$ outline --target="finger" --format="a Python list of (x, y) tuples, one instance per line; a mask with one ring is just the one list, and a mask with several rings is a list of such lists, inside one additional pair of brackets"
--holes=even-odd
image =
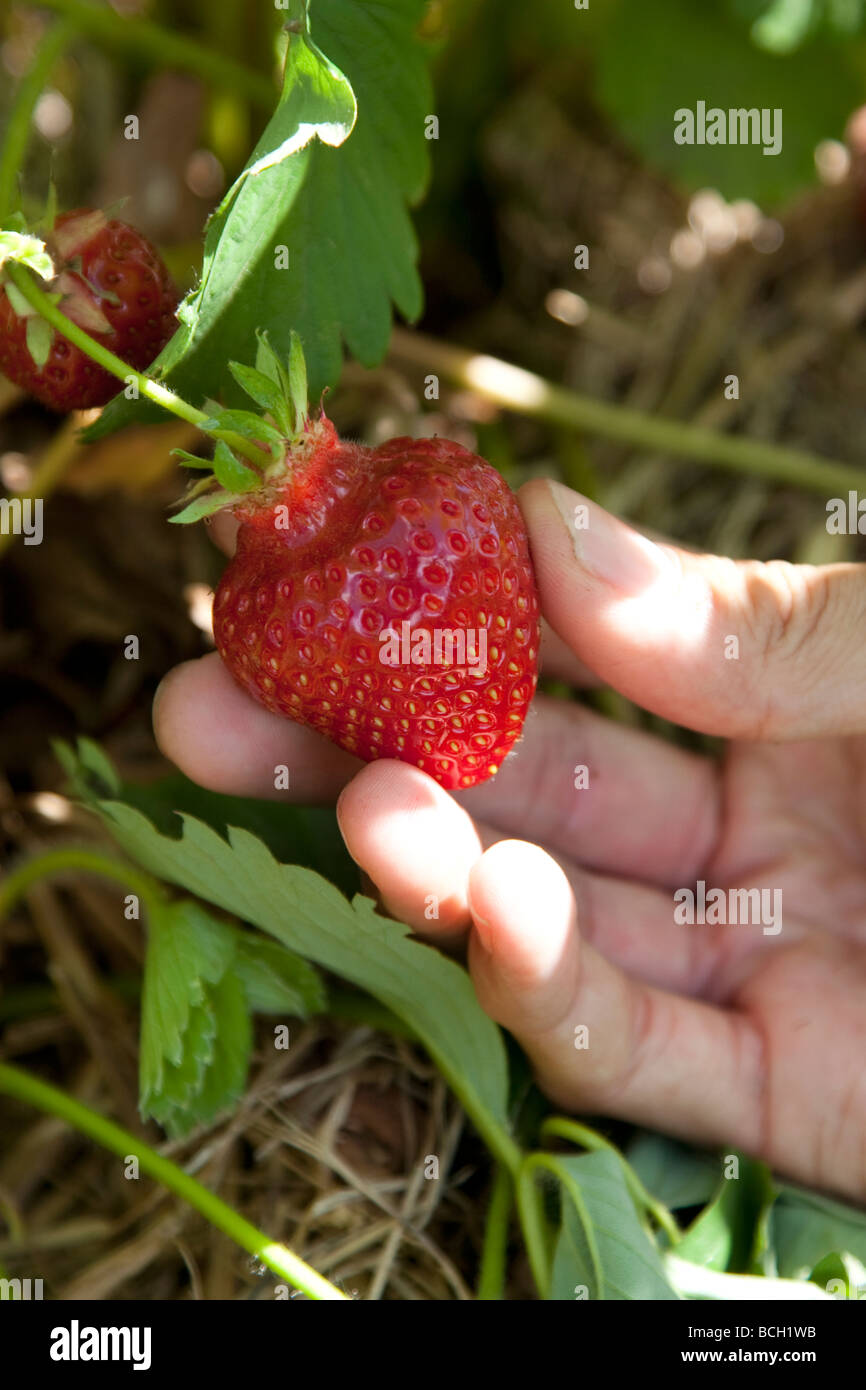
[[(716, 840), (719, 816), (718, 788), (712, 763), (596, 716), (578, 705), (537, 697), (520, 744), (495, 779), (457, 797), (472, 816), (491, 822), (498, 831), (528, 836), (587, 866), (656, 883), (679, 883), (699, 876)], [(333, 800), (362, 764), (316, 733), (259, 707), (233, 680), (216, 654), (180, 665), (163, 680), (154, 703), (154, 729), (161, 751), (194, 781), (223, 793), (304, 802)], [(276, 789), (277, 767), (288, 770), (288, 789)]]
[[(155, 736), (162, 753), (192, 780), (217, 792), (302, 802), (330, 802), (361, 764), (314, 731), (272, 713), (256, 703), (232, 678), (216, 652), (174, 668), (162, 681), (154, 699), (153, 719)], [(288, 775), (288, 789), (280, 789), (286, 778), (283, 767)]]
[(519, 841), (502, 841), (486, 852), (471, 871), (469, 893), (474, 928), (470, 942), (470, 968), (482, 1008), (516, 1037), (532, 1061), (540, 1087), (557, 1104), (658, 1127), (701, 1144), (726, 1143), (755, 1153), (761, 1146), (762, 1049), (756, 1032), (742, 1015), (670, 994), (629, 977), (578, 936), (575, 902), (567, 880), (553, 860), (536, 847)]
[[(545, 620), (541, 622), (540, 665), (544, 674), (564, 681), (576, 687), (590, 687), (599, 685), (597, 677), (578, 659), (570, 648)], [(222, 511), (205, 520), (211, 539), (230, 558), (235, 552), (239, 523), (229, 511)]]
[(711, 760), (678, 748), (643, 732), (614, 723), (579, 705), (539, 696), (535, 698), (520, 741), (493, 780), (454, 795), (468, 811), (505, 831), (546, 844), (586, 866), (655, 883), (678, 884), (699, 876), (719, 840), (721, 809), (717, 765)]
[(561, 680), (576, 688), (588, 688), (600, 686), (600, 681), (584, 663), (580, 661), (568, 645), (550, 626), (542, 617), (539, 664), (541, 671), (544, 676)]
[(424, 935), (439, 939), (464, 932), (469, 924), (467, 891), (470, 868), (483, 851), (479, 833), (469, 815), (430, 776), (411, 766), (391, 759), (370, 763), (345, 787), (337, 803), (338, 823), (351, 856), (379, 889), (386, 912)]
[(866, 579), (859, 565), (797, 566), (779, 562), (740, 562), (655, 544), (560, 484), (535, 480), (521, 489), (520, 500), (528, 525), (543, 608), (553, 627), (599, 677), (642, 706), (678, 723), (710, 733), (743, 738), (800, 738), (866, 730), (866, 649), (856, 638), (866, 616)]
[[(365, 767), (344, 790), (338, 802), (338, 821), (350, 854), (375, 886), (386, 913), (410, 925), (418, 934), (438, 941), (463, 935), (471, 923), (469, 900), (470, 875), (484, 850), (502, 840), (501, 832), (485, 822), (473, 821), (454, 799), (424, 773), (401, 762), (384, 760)], [(672, 894), (637, 882), (589, 873), (564, 858), (557, 861), (579, 903), (583, 936), (601, 953), (635, 976), (668, 989), (697, 995), (713, 991), (720, 962), (729, 973), (755, 943), (742, 929), (710, 928), (699, 933), (677, 924)]]

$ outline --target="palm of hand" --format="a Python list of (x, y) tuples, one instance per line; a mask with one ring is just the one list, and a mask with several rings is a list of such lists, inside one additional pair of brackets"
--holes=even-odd
[(831, 1186), (841, 1183), (850, 1191), (862, 1193), (866, 1184), (866, 1073), (861, 1062), (866, 1046), (866, 879), (864, 740), (853, 739), (787, 744), (732, 744), (722, 774), (723, 821), (719, 840), (706, 865), (705, 881), (722, 886), (773, 886), (782, 904), (782, 931), (767, 936), (753, 925), (695, 929), (711, 933), (703, 943), (704, 996), (743, 1013), (761, 1041), (760, 1089), (752, 1098), (760, 1153), (812, 1185)]

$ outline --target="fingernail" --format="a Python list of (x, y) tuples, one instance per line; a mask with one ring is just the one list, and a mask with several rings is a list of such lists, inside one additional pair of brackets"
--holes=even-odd
[(576, 557), (582, 566), (597, 578), (625, 592), (638, 593), (672, 573), (672, 562), (663, 549), (612, 516), (596, 504), (560, 483), (550, 480), (548, 484), (553, 500), (568, 529)]
[(489, 954), (491, 953), (493, 948), (492, 939), (492, 929), (490, 921), (471, 909), (473, 922), (479, 941), (483, 949)]

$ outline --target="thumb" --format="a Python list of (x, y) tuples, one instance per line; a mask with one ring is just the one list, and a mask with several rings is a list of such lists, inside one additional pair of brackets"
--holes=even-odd
[(518, 496), (528, 525), (543, 612), (553, 628), (598, 677), (646, 709), (694, 730), (731, 737), (791, 739), (866, 732), (866, 645), (860, 640), (866, 618), (866, 571), (859, 565), (801, 566), (779, 561), (761, 563), (693, 553), (648, 540), (579, 494), (553, 481), (534, 480)]

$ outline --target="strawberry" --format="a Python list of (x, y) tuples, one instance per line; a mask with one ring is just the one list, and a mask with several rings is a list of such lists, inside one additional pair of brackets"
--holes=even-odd
[[(109, 220), (99, 210), (80, 209), (60, 216), (45, 241), (58, 273), (48, 289), (58, 296), (61, 310), (100, 343), (138, 370), (146, 369), (169, 340), (177, 327), (174, 315), (178, 294), (158, 253), (138, 230), (118, 220)], [(0, 291), (0, 371), (54, 411), (67, 411), (103, 405), (121, 389), (121, 382), (56, 332), (47, 333), (41, 344), (28, 333), (32, 312), (6, 289)]]
[[(313, 422), (305, 415), (305, 404), (261, 478), (231, 458), (224, 444), (218, 445), (217, 479), (249, 490), (205, 500), (200, 495), (177, 520), (193, 520), (227, 501), (239, 522), (236, 554), (223, 573), (213, 601), (216, 645), (233, 677), (266, 708), (310, 726), (361, 759), (394, 758), (414, 763), (446, 788), (466, 788), (493, 776), (519, 737), (537, 681), (539, 607), (525, 528), (514, 494), (485, 460), (450, 440), (395, 438), (372, 449), (340, 439), (324, 412)], [(280, 432), (244, 412), (225, 412), (223, 426), (248, 426), (249, 437), (275, 444)], [(261, 402), (275, 403), (262, 373), (231, 365), (238, 379)]]

